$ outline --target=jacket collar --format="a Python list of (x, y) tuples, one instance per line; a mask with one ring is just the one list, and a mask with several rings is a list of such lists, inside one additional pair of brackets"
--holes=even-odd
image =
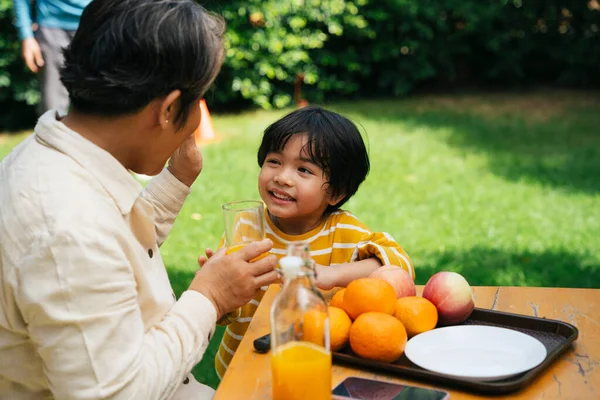
[(34, 131), (37, 140), (49, 147), (55, 149), (71, 158), (94, 176), (105, 189), (123, 214), (129, 214), (142, 189), (141, 185), (122, 164), (109, 153), (71, 129), (61, 122), (58, 113), (54, 110), (49, 110), (40, 117)]

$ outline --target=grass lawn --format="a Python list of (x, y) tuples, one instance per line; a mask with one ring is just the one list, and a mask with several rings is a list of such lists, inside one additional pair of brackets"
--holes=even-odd
[[(557, 91), (544, 91), (528, 94), (500, 94), (414, 97), (409, 99), (353, 102), (329, 104), (330, 108), (348, 115), (365, 130), (373, 168), (367, 180), (346, 206), (373, 229), (389, 232), (410, 254), (416, 267), (417, 283), (423, 284), (437, 270), (454, 270), (463, 274), (472, 285), (512, 285), (570, 287), (600, 287), (600, 93)], [(196, 259), (205, 247), (216, 247), (222, 228), (220, 204), (237, 199), (258, 199), (256, 184), (258, 170), (255, 153), (264, 127), (285, 113), (281, 111), (254, 111), (237, 115), (213, 115), (213, 122), (221, 140), (204, 146), (204, 169), (162, 250), (176, 294), (185, 290), (197, 266)], [(213, 386), (218, 384), (211, 364), (221, 335), (215, 335), (208, 354), (195, 370), (199, 379)], [(23, 136), (0, 136), (0, 157), (4, 157)]]

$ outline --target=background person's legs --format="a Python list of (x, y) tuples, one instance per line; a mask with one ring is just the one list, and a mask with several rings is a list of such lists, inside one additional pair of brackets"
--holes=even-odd
[(60, 81), (60, 69), (63, 63), (63, 59), (62, 48), (68, 46), (73, 36), (74, 31), (66, 31), (61, 29), (44, 27), (40, 27), (36, 33), (36, 39), (38, 40), (44, 59), (45, 63), (40, 72), (40, 82), (41, 102), (38, 111), (41, 114), (50, 109), (54, 109), (58, 110), (60, 114), (67, 114), (69, 103), (68, 93)]

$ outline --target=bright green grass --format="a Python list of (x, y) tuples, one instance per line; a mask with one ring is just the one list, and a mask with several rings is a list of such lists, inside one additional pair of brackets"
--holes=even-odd
[[(389, 232), (410, 254), (417, 270), (417, 283), (423, 284), (436, 270), (460, 271), (472, 285), (514, 285), (580, 287), (600, 287), (600, 132), (599, 93), (577, 93), (560, 91), (529, 94), (500, 94), (469, 96), (431, 96), (401, 100), (336, 103), (329, 107), (351, 117), (366, 133), (372, 163), (371, 174), (347, 207), (373, 229)], [(197, 267), (196, 259), (205, 247), (216, 247), (222, 228), (220, 205), (230, 200), (258, 198), (256, 183), (258, 170), (255, 153), (264, 128), (285, 113), (281, 111), (259, 111), (235, 115), (213, 115), (213, 122), (221, 141), (203, 146), (204, 169), (162, 250), (172, 283), (178, 295), (187, 287)], [(195, 370), (197, 377), (212, 386), (218, 385), (213, 370), (213, 358), (221, 335), (215, 335), (207, 354)], [(0, 157), (6, 154), (19, 138), (0, 139)]]

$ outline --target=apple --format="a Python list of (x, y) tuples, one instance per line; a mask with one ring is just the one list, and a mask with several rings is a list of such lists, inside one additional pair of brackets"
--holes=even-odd
[(397, 298), (416, 295), (416, 288), (412, 277), (405, 270), (398, 266), (392, 265), (384, 265), (379, 268), (370, 274), (369, 278), (383, 279), (392, 285), (396, 293)]
[(454, 325), (462, 322), (468, 318), (474, 308), (474, 304), (472, 294), (471, 287), (463, 276), (455, 272), (443, 271), (435, 274), (429, 279), (424, 288), (422, 296), (432, 302), (436, 307), (438, 311), (438, 325)]

